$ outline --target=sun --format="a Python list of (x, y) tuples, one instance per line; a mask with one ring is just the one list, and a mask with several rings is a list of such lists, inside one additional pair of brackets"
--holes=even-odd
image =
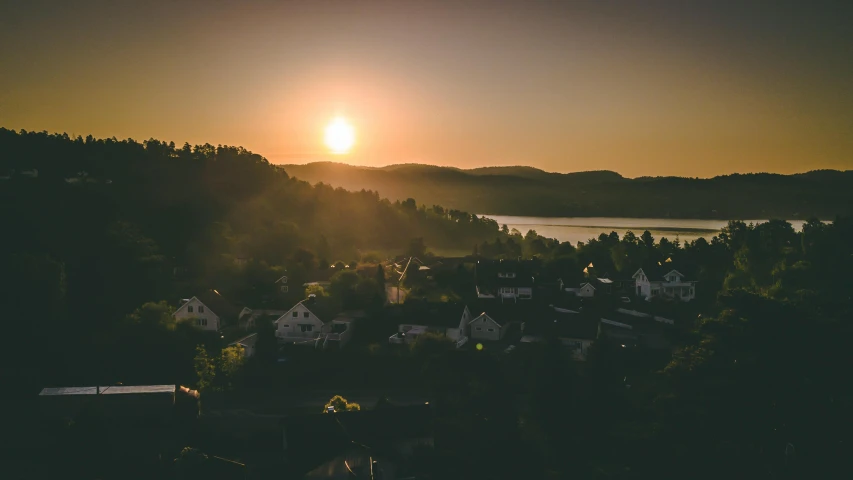
[(335, 117), (328, 125), (325, 130), (325, 145), (335, 154), (345, 154), (349, 152), (355, 143), (355, 132), (353, 127), (342, 117)]

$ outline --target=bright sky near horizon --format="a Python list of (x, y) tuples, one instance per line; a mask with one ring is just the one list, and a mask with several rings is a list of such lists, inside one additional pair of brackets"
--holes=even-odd
[[(853, 2), (835, 1), (576, 1), (548, 2), (423, 1), (367, 2), (331, 1), (88, 1), (0, 0), (0, 127), (110, 137), (241, 145), (279, 164), (329, 160), (375, 166), (398, 163), (423, 163), (466, 168), (491, 165), (527, 165), (558, 172), (607, 169), (629, 176), (654, 175), (711, 176), (724, 173), (764, 171), (788, 173), (824, 168), (853, 170)], [(350, 149), (331, 152), (326, 129), (335, 118), (344, 118), (355, 133)]]

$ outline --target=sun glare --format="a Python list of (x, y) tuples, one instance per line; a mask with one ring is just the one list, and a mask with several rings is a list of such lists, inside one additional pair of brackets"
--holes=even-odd
[(325, 130), (325, 145), (335, 154), (347, 154), (355, 143), (355, 132), (353, 127), (342, 117), (337, 117), (329, 123)]

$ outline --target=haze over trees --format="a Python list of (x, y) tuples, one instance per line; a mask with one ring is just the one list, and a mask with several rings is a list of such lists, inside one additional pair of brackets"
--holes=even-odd
[(630, 179), (610, 171), (595, 171), (595, 165), (588, 166), (592, 171), (562, 174), (546, 172), (532, 167), (491, 167), (463, 170), (451, 167), (411, 164), (375, 168), (317, 161), (306, 165), (280, 165), (289, 175), (312, 182), (321, 181), (350, 190), (370, 189), (392, 200), (414, 198), (428, 205), (437, 204), (450, 208), (479, 213), (505, 215), (571, 217), (661, 217), (717, 219), (811, 218), (832, 219), (835, 215), (853, 213), (853, 194), (848, 187), (853, 181), (853, 171), (824, 170), (792, 175), (762, 173), (725, 175), (707, 179), (672, 177), (642, 177)]
[[(179, 300), (214, 289), (253, 305), (283, 272), (310, 271), (339, 262), (354, 265), (364, 252), (404, 253), (412, 244), (466, 249), (498, 234), (498, 224), (460, 211), (417, 205), (413, 199), (393, 203), (370, 191), (350, 192), (323, 184), (312, 185), (290, 177), (260, 156), (239, 147), (166, 143), (152, 139), (142, 142), (0, 129), (0, 213), (5, 233), (0, 240), (0, 260), (10, 286), (3, 289), (10, 318), (33, 319), (14, 323), (12, 335), (18, 338), (40, 338), (50, 354), (35, 353), (25, 342), (19, 342), (6, 353), (37, 357), (33, 362), (71, 371), (74, 361), (53, 362), (69, 350), (99, 342), (106, 347), (115, 339), (117, 324), (131, 329), (149, 327), (152, 336), (177, 329), (166, 321), (124, 322), (124, 317), (148, 302), (168, 302), (156, 306), (160, 315), (174, 309)], [(73, 358), (92, 356), (86, 365), (98, 363), (94, 349), (79, 348)], [(373, 279), (357, 292), (372, 299), (379, 282)], [(185, 343), (195, 345), (202, 333), (187, 331)], [(33, 305), (39, 305), (38, 320), (31, 315)]]

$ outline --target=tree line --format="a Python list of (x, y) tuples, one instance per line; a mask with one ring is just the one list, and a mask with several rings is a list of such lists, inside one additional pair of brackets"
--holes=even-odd
[[(312, 272), (341, 264), (355, 264), (371, 252), (372, 259), (406, 251), (414, 237), (434, 247), (470, 246), (498, 233), (496, 222), (463, 212), (419, 205), (411, 199), (391, 203), (373, 191), (350, 192), (320, 183), (315, 185), (292, 178), (260, 156), (241, 147), (176, 144), (152, 139), (141, 142), (0, 129), (0, 213), (5, 233), (0, 240), (0, 259), (8, 286), (1, 293), (8, 317), (19, 319), (9, 326), (13, 337), (23, 339), (8, 351), (10, 357), (27, 359), (20, 364), (39, 365), (40, 370), (77, 370), (70, 359), (81, 357), (103, 336), (144, 303), (166, 301), (174, 308), (181, 299), (214, 289), (227, 293), (234, 301), (247, 304), (261, 300), (261, 292), (287, 271)], [(47, 355), (33, 352), (27, 345), (35, 340), (46, 346)], [(37, 175), (21, 175), (26, 170)]]

